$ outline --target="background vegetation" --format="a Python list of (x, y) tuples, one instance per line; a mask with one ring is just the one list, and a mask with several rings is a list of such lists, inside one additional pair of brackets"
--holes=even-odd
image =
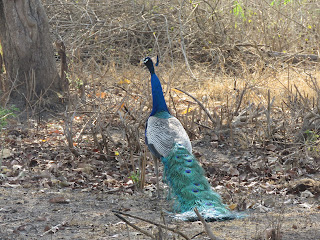
[[(137, 129), (142, 131), (151, 106), (150, 91), (147, 71), (138, 65), (143, 57), (159, 55), (161, 64), (157, 71), (163, 82), (167, 100), (174, 113), (180, 118), (193, 138), (198, 138), (205, 131), (213, 131), (221, 138), (220, 134), (228, 134), (232, 143), (240, 144), (243, 149), (255, 145), (257, 140), (263, 146), (269, 143), (281, 143), (281, 148), (296, 147), (303, 147), (307, 140), (305, 131), (317, 132), (317, 122), (319, 97), (318, 86), (319, 68), (318, 59), (320, 23), (319, 3), (315, 1), (259, 1), (128, 1), (112, 2), (90, 1), (45, 1), (54, 38), (63, 41), (67, 48), (69, 67), (68, 78), (74, 89), (78, 89), (77, 96), (86, 103), (69, 106), (76, 111), (94, 111), (96, 115), (90, 117), (91, 121), (108, 122), (107, 127), (114, 120), (121, 121), (125, 127), (126, 143), (122, 142), (125, 146), (135, 145), (133, 152), (143, 149), (142, 135)], [(201, 102), (201, 107), (196, 101), (177, 89), (185, 91)], [(102, 139), (107, 128), (103, 124), (99, 127)], [(311, 143), (316, 144), (317, 138)], [(311, 153), (317, 155), (317, 150)]]
[[(57, 213), (56, 217), (65, 223), (68, 219), (72, 237), (78, 231), (80, 237), (96, 234), (96, 239), (101, 239), (97, 231), (116, 235), (120, 232), (126, 232), (125, 227), (114, 224), (117, 220), (100, 215), (102, 210), (113, 216), (109, 209), (131, 210), (144, 215), (152, 208), (151, 218), (157, 218), (161, 208), (159, 201), (151, 202), (154, 182), (153, 164), (144, 143), (144, 127), (152, 106), (149, 72), (140, 63), (145, 56), (160, 56), (160, 64), (156, 71), (162, 82), (166, 100), (173, 114), (179, 118), (186, 129), (193, 143), (195, 155), (204, 167), (209, 180), (230, 207), (237, 210), (255, 209), (255, 214), (245, 220), (221, 223), (220, 232), (225, 238), (266, 239), (281, 239), (281, 232), (289, 239), (316, 239), (320, 236), (317, 230), (319, 205), (315, 196), (319, 196), (320, 122), (319, 50), (320, 46), (320, 2), (315, 0), (258, 0), (228, 1), (224, 0), (184, 1), (108, 1), (94, 0), (90, 1), (44, 0), (43, 3), (49, 18), (53, 40), (65, 42), (68, 67), (66, 76), (70, 84), (70, 91), (60, 98), (68, 104), (65, 112), (45, 121), (40, 113), (33, 112), (24, 126), (7, 117), (16, 111), (0, 109), (0, 125), (8, 123), (1, 133), (1, 184), (20, 184), (27, 188), (36, 187), (43, 189), (70, 189), (71, 206), (86, 212), (89, 223), (83, 223), (82, 216)], [(84, 199), (79, 206), (72, 205), (79, 200), (75, 189), (81, 189), (83, 198), (88, 199), (86, 193), (96, 193), (93, 200), (100, 208), (83, 207)], [(69, 203), (67, 199), (58, 197), (46, 204)], [(87, 226), (93, 222), (96, 232), (87, 231)], [(302, 206), (308, 209), (307, 215), (300, 214)], [(143, 198), (139, 194), (137, 188), (144, 189)], [(189, 231), (194, 230), (189, 225), (182, 230)], [(111, 195), (122, 192), (121, 197)], [(61, 62), (57, 56), (57, 66)], [(304, 225), (300, 223), (309, 218)], [(110, 226), (104, 226), (110, 220)]]

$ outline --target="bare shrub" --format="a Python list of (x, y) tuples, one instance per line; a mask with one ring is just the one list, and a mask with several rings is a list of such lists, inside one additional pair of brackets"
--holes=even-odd
[[(65, 116), (69, 116), (68, 132), (70, 148), (76, 151), (88, 146), (88, 138), (95, 147), (96, 154), (107, 160), (117, 158), (128, 172), (137, 172), (146, 156), (143, 146), (145, 121), (151, 108), (149, 74), (137, 65), (145, 55), (160, 56), (160, 65), (157, 72), (163, 84), (166, 99), (172, 111), (182, 122), (193, 140), (208, 136), (210, 141), (224, 141), (234, 150), (259, 149), (268, 153), (268, 146), (276, 145), (276, 154), (281, 164), (293, 166), (302, 165), (300, 159), (307, 156), (318, 157), (318, 151), (315, 146), (318, 142), (318, 114), (319, 90), (316, 84), (319, 74), (319, 14), (315, 11), (320, 6), (317, 1), (301, 3), (296, 1), (199, 1), (122, 1), (118, 2), (86, 1), (46, 1), (45, 6), (49, 16), (53, 37), (65, 43), (69, 65), (67, 77), (71, 85), (70, 106)], [(82, 116), (87, 120), (81, 125), (71, 124), (70, 119), (76, 110), (76, 116)]]

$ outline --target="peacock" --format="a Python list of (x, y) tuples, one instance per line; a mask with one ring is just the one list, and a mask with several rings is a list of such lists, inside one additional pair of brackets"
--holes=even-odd
[[(160, 159), (164, 166), (164, 179), (171, 189), (175, 202), (173, 209), (174, 215), (177, 218), (186, 221), (194, 221), (198, 219), (193, 209), (196, 207), (205, 220), (209, 221), (233, 219), (238, 216), (229, 210), (227, 206), (223, 204), (220, 195), (213, 191), (205, 175), (204, 169), (200, 165), (192, 153), (192, 146), (188, 135), (181, 123), (177, 118), (171, 115), (164, 98), (161, 84), (155, 72), (153, 61), (150, 57), (146, 57), (143, 61), (150, 72), (151, 76), (152, 102), (153, 100), (152, 110), (146, 124), (145, 135), (145, 141), (150, 151), (155, 158)], [(156, 163), (156, 174), (158, 177), (158, 168)], [(157, 57), (156, 67), (159, 61)], [(157, 188), (159, 187), (157, 180)]]

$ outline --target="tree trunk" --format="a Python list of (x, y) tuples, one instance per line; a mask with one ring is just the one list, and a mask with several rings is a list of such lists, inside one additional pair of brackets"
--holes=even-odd
[(3, 53), (3, 59), (6, 71), (5, 86), (6, 94), (2, 94), (2, 100), (14, 104), (19, 107), (30, 107), (34, 110), (34, 106), (40, 106), (53, 107), (58, 100), (57, 93), (62, 91), (62, 84), (57, 70), (53, 52), (53, 46), (50, 37), (48, 20), (44, 9), (40, 0), (0, 0), (0, 41), (2, 45)]

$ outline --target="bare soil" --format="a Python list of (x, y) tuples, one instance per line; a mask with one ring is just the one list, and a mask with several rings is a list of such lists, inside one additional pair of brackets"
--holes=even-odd
[[(12, 175), (3, 173), (0, 190), (0, 239), (151, 239), (139, 231), (128, 226), (114, 215), (112, 210), (116, 210), (166, 225), (176, 229), (194, 239), (208, 239), (200, 221), (192, 222), (183, 222), (175, 220), (167, 214), (170, 209), (170, 201), (166, 200), (167, 191), (165, 185), (161, 182), (161, 200), (157, 199), (155, 190), (153, 166), (148, 161), (147, 168), (147, 184), (143, 191), (137, 189), (128, 178), (110, 179), (110, 171), (117, 165), (116, 160), (108, 162), (90, 159), (72, 159), (63, 144), (57, 146), (43, 142), (38, 144), (43, 152), (37, 152), (37, 164), (30, 159), (23, 164), (23, 159), (17, 160), (16, 154), (3, 160), (2, 173), (11, 171)], [(293, 240), (320, 239), (320, 219), (318, 183), (319, 173), (299, 176), (300, 179), (309, 177), (310, 182), (293, 180), (286, 185), (278, 179), (273, 182), (264, 176), (265, 181), (257, 178), (245, 178), (241, 183), (239, 175), (232, 170), (237, 162), (241, 161), (243, 153), (231, 152), (221, 145), (215, 148), (210, 147), (210, 143), (203, 139), (193, 142), (195, 153), (208, 173), (209, 179), (214, 187), (222, 196), (225, 202), (247, 214), (245, 218), (241, 219), (209, 223), (211, 229), (216, 236), (222, 239), (274, 239)], [(125, 216), (123, 217), (135, 225), (163, 239), (184, 239), (177, 234), (163, 229), (159, 230), (155, 225)], [(44, 154), (56, 155), (54, 148), (60, 148), (60, 154), (65, 151), (64, 159), (59, 162), (42, 160)], [(109, 173), (103, 185), (101, 172)], [(258, 157), (251, 157), (246, 159), (253, 165)], [(218, 173), (224, 172), (226, 167), (230, 173), (222, 177)], [(17, 173), (13, 173), (20, 163), (21, 167)], [(25, 155), (29, 151), (25, 140)], [(32, 144), (34, 149), (35, 139)], [(62, 173), (58, 174), (60, 168)]]
[[(112, 210), (124, 211), (137, 216), (157, 222), (161, 222), (161, 209), (167, 208), (167, 201), (154, 198), (139, 192), (132, 194), (111, 194), (100, 192), (84, 192), (80, 190), (62, 189), (41, 189), (32, 187), (28, 188), (19, 187), (15, 188), (1, 187), (0, 198), (0, 207), (1, 224), (0, 229), (1, 239), (131, 239), (151, 239), (138, 231), (131, 228), (114, 216)], [(280, 230), (282, 239), (295, 239), (304, 240), (320, 239), (320, 212), (313, 207), (309, 209), (298, 204), (285, 204), (279, 199), (275, 197), (275, 206), (267, 212), (257, 209), (247, 211), (248, 217), (243, 219), (209, 223), (212, 230), (218, 237), (225, 239), (264, 239), (272, 231)], [(204, 231), (200, 221), (194, 222), (182, 222), (166, 217), (166, 223), (191, 237)], [(128, 219), (134, 224), (155, 234), (158, 230), (154, 225), (134, 219)], [(52, 203), (48, 200), (54, 197), (62, 197), (70, 201), (67, 203)], [(177, 240), (183, 238), (171, 233), (164, 230), (171, 238), (175, 235)], [(204, 233), (194, 239), (206, 239)], [(56, 232), (45, 233), (50, 229)]]

